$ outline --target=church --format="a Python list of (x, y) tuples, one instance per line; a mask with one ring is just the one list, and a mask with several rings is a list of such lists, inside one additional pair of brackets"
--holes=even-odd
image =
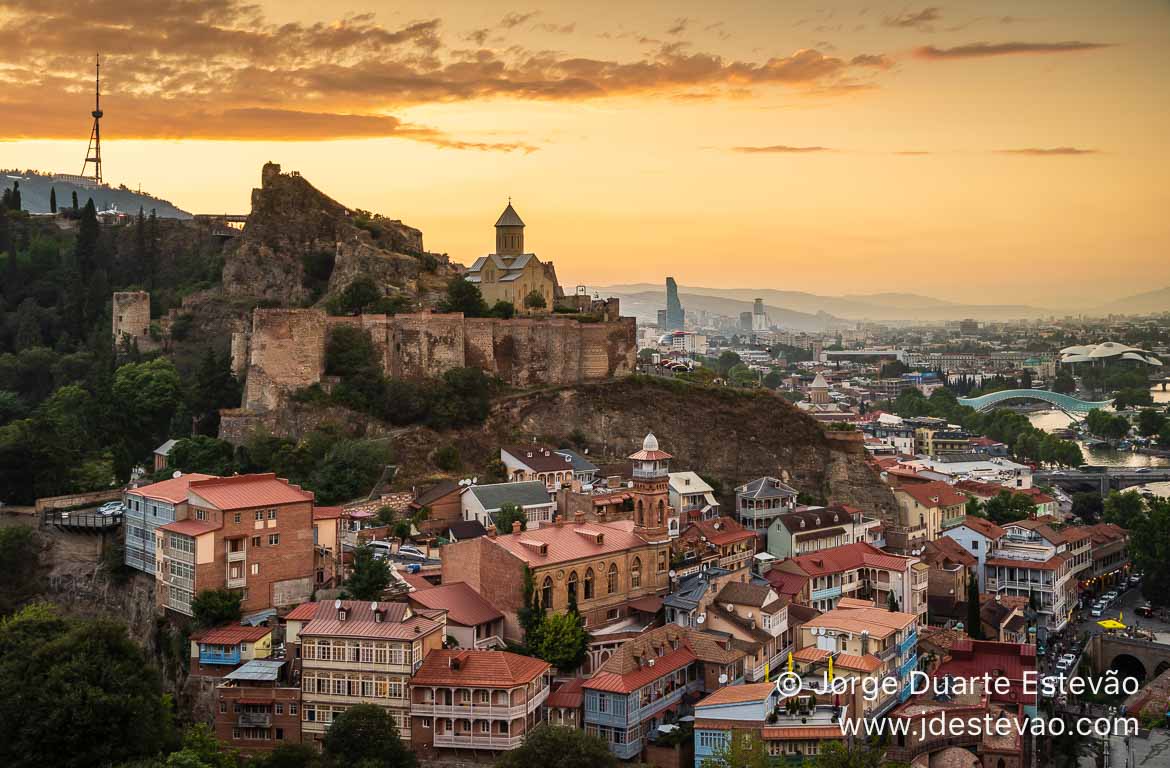
[(524, 223), (510, 202), (495, 224), (496, 238), (495, 252), (478, 258), (468, 269), (464, 278), (477, 286), (489, 307), (500, 301), (508, 302), (514, 305), (517, 314), (539, 314), (551, 312), (557, 300), (563, 297), (552, 262), (543, 263), (533, 254), (524, 252)]

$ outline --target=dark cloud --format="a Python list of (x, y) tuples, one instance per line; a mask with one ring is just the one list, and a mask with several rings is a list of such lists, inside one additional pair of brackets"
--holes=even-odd
[(546, 32), (558, 34), (572, 34), (575, 30), (575, 22), (571, 22), (566, 24), (560, 25), (553, 23), (542, 23), (537, 25), (536, 28)]
[(883, 24), (888, 27), (905, 28), (931, 29), (932, 23), (941, 20), (941, 13), (939, 7), (928, 7), (916, 12), (905, 12), (896, 16), (883, 18)]
[(518, 26), (530, 20), (540, 13), (537, 11), (525, 13), (511, 12), (505, 15), (499, 22), (499, 26), (503, 28), (510, 29)]
[[(414, 105), (496, 98), (539, 100), (576, 100), (625, 95), (729, 97), (761, 86), (778, 85), (818, 96), (863, 88), (850, 75), (878, 64), (876, 54), (848, 60), (813, 49), (749, 61), (729, 59), (677, 43), (652, 45), (645, 54), (627, 59), (598, 59), (554, 51), (530, 51), (517, 44), (501, 48), (488, 29), (476, 29), (462, 36), (473, 48), (449, 48), (444, 44), (440, 19), (417, 20), (395, 28), (382, 26), (372, 14), (350, 15), (334, 22), (272, 24), (255, 7), (238, 0), (87, 0), (85, 14), (37, 0), (0, 0), (0, 112), (0, 138), (76, 135), (79, 115), (87, 115), (93, 59), (82, 51), (103, 50), (103, 91), (110, 137), (274, 138), (287, 133), (287, 138), (396, 135), (478, 149), (474, 141), (464, 144), (400, 123), (393, 112)], [(71, 126), (54, 133), (59, 118)], [(270, 126), (255, 116), (263, 114), (272, 118)], [(572, 24), (557, 29), (567, 34)]]
[(826, 152), (833, 151), (831, 148), (819, 146), (800, 146), (778, 145), (771, 145), (767, 146), (739, 146), (731, 148), (736, 152), (751, 154), (768, 154), (773, 153), (777, 154), (790, 153), (807, 153)]
[(1052, 148), (1022, 148), (997, 150), (998, 153), (1003, 154), (1031, 156), (1072, 156), (1098, 154), (1099, 150), (1094, 149), (1070, 147), (1054, 147)]
[(925, 59), (942, 60), (1024, 54), (1037, 54), (1071, 52), (1094, 50), (1111, 47), (1115, 44), (1075, 41), (1062, 41), (1064, 42), (1042, 43), (1018, 42), (996, 43), (979, 42), (948, 48), (940, 48), (933, 46), (918, 47), (914, 52), (917, 57)]
[(671, 27), (666, 30), (668, 35), (677, 36), (685, 32), (689, 24), (689, 19), (685, 18), (678, 18)]
[(888, 69), (892, 67), (894, 63), (892, 59), (883, 54), (863, 54), (853, 57), (850, 61), (851, 66), (871, 67), (881, 69)]

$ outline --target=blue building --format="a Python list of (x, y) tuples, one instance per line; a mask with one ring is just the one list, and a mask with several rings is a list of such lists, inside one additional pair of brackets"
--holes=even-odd
[(667, 625), (650, 631), (629, 640), (606, 661), (595, 675), (583, 684), (585, 732), (604, 738), (617, 758), (628, 759), (639, 758), (647, 738), (661, 725), (673, 723), (689, 713), (702, 694), (743, 681), (744, 653), (736, 648), (730, 636)]
[(214, 476), (197, 473), (191, 473), (125, 491), (124, 504), (125, 556), (123, 561), (128, 566), (153, 575), (156, 569), (155, 530), (159, 527), (187, 517), (188, 485), (193, 481), (209, 479)]

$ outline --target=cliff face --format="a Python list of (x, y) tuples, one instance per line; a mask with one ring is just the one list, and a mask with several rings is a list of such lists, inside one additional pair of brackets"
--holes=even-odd
[(424, 255), (421, 231), (396, 221), (353, 211), (328, 197), (297, 174), (282, 174), (278, 165), (270, 163), (263, 166), (261, 187), (252, 191), (252, 208), (238, 246), (227, 255), (223, 273), (223, 288), (227, 297), (260, 299), (286, 306), (301, 306), (314, 299), (313, 275), (306, 275), (306, 263), (332, 261), (332, 269), (326, 268), (328, 293), (341, 292), (357, 275), (369, 275), (389, 294), (392, 288), (418, 293), (424, 257), (439, 262), (439, 257)]

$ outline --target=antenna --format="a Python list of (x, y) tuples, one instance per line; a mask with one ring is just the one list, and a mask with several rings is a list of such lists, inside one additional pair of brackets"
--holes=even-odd
[(100, 120), (103, 115), (100, 105), (100, 52), (95, 57), (95, 108), (91, 114), (94, 120), (91, 136), (81, 175), (85, 177), (87, 168), (90, 163), (94, 163), (94, 179), (98, 186), (102, 184), (100, 141)]

